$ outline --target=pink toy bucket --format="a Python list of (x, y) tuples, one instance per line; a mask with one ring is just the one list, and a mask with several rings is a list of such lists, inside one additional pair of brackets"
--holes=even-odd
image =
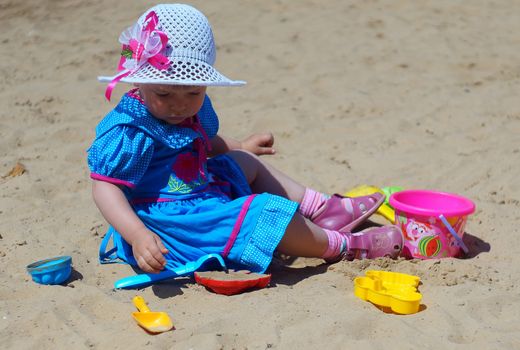
[(428, 259), (459, 256), (461, 249), (467, 253), (467, 248), (462, 240), (467, 217), (475, 211), (475, 205), (471, 200), (456, 194), (436, 191), (422, 190), (407, 190), (394, 193), (390, 196), (389, 203), (395, 210), (395, 222), (401, 229), (405, 238), (405, 245), (403, 249), (402, 256), (410, 258)]

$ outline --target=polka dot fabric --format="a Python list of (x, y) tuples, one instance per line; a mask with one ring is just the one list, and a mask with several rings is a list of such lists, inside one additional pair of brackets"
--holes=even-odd
[[(96, 129), (96, 138), (88, 152), (88, 163), (92, 173), (134, 184), (138, 183), (147, 168), (154, 150), (153, 142), (158, 142), (172, 149), (181, 149), (191, 144), (197, 138), (202, 136), (190, 128), (167, 124), (154, 118), (148, 111), (141, 101), (129, 94), (125, 94), (118, 105), (100, 122)], [(219, 125), (217, 116), (212, 106), (210, 98), (206, 96), (198, 115), (200, 122), (209, 138), (214, 137), (217, 133)]]
[(257, 220), (257, 224), (251, 236), (249, 241), (244, 250), (241, 257), (241, 263), (247, 266), (253, 271), (264, 272), (266, 268), (271, 262), (273, 253), (285, 233), (285, 229), (291, 220), (297, 208), (298, 204), (282, 197), (270, 195), (260, 215)]
[(135, 128), (121, 125), (112, 128), (95, 141), (89, 150), (88, 163), (92, 173), (113, 179), (117, 179), (129, 184), (133, 185), (137, 184), (145, 173), (152, 157), (154, 148), (152, 139)]

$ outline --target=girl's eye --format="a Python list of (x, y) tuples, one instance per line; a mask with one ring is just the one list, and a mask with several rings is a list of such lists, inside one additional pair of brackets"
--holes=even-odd
[(190, 92), (191, 97), (192, 96), (196, 96), (200, 95), (200, 92)]
[(156, 95), (161, 97), (165, 97), (169, 95), (168, 93), (159, 92), (155, 92)]

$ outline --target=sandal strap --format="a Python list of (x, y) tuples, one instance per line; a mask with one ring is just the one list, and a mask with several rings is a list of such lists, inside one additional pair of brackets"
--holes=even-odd
[(381, 197), (380, 193), (376, 194), (359, 197), (349, 197), (352, 202), (354, 218), (357, 218), (362, 216), (366, 213), (373, 207), (377, 204)]
[(377, 208), (383, 204), (385, 197), (383, 194), (375, 193), (371, 195), (359, 197), (347, 197), (351, 199), (353, 211), (349, 213), (342, 201), (345, 197), (336, 193), (328, 199), (320, 210), (317, 212), (309, 219), (322, 228), (336, 230), (344, 233), (349, 232), (362, 223), (367, 220), (369, 216), (377, 210)]

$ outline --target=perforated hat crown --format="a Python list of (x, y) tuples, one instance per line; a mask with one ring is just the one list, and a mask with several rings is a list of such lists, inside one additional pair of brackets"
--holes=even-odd
[(198, 10), (188, 5), (180, 4), (161, 4), (151, 8), (140, 17), (135, 25), (122, 33), (119, 40), (123, 44), (122, 59), (119, 66), (120, 73), (112, 77), (102, 76), (97, 79), (102, 82), (109, 82), (114, 85), (119, 81), (130, 83), (146, 83), (180, 85), (217, 86), (240, 86), (246, 82), (231, 80), (220, 73), (213, 67), (216, 56), (215, 44), (211, 27), (206, 17)]

